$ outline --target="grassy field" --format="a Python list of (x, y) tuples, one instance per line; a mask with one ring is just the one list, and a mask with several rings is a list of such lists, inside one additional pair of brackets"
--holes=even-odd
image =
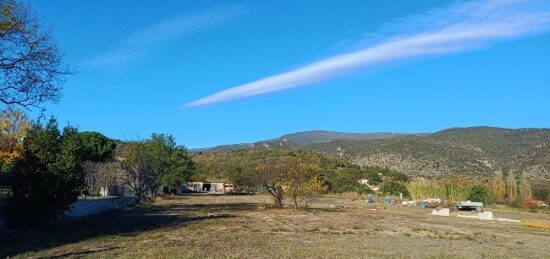
[[(378, 205), (375, 211), (365, 207), (365, 201), (328, 197), (315, 201), (311, 210), (275, 209), (269, 208), (270, 196), (189, 195), (159, 199), (153, 204), (86, 218), (41, 230), (9, 232), (0, 237), (0, 257), (77, 257), (170, 258), (174, 257), (193, 258), (211, 257), (236, 258), (344, 257), (363, 258), (367, 257), (410, 258), (422, 257), (433, 258), (477, 258), (481, 257), (532, 258), (548, 258), (550, 254), (550, 230), (506, 222), (484, 221), (455, 217), (438, 217), (429, 215), (432, 210), (415, 208)], [(527, 219), (538, 222), (549, 222), (550, 215), (502, 209), (493, 209), (495, 216), (517, 219)], [(341, 205), (354, 205), (349, 209), (343, 209)]]

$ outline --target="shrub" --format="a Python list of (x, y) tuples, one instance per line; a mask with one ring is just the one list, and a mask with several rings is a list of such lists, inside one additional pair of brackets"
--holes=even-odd
[(376, 167), (368, 167), (364, 169), (360, 171), (360, 173), (368, 178), (371, 183), (382, 183), (384, 179), (384, 178), (389, 179), (394, 181), (398, 181), (405, 182), (409, 180), (407, 175), (403, 173), (393, 170), (384, 168)]
[(550, 180), (538, 180), (537, 182), (533, 183), (533, 195), (535, 199), (546, 201), (548, 203), (550, 203)]
[(8, 200), (9, 207), (8, 211), (11, 223), (15, 225), (32, 225), (44, 222), (51, 219), (67, 210), (71, 204), (76, 201), (79, 193), (84, 184), (84, 176), (80, 167), (81, 157), (81, 142), (77, 130), (71, 127), (65, 127), (61, 135), (56, 120), (52, 118), (45, 127), (38, 124), (31, 127), (23, 144), (23, 155), (15, 164), (13, 171), (13, 178), (12, 194)]
[(334, 174), (327, 178), (327, 182), (329, 186), (329, 190), (334, 193), (355, 192), (359, 194), (366, 194), (372, 191), (366, 186), (360, 183), (359, 183), (358, 179), (361, 178), (361, 171), (357, 169), (353, 168), (346, 168), (344, 169), (337, 170)]
[(485, 204), (490, 204), (494, 203), (498, 196), (488, 187), (487, 186), (478, 184), (471, 187), (471, 190), (468, 199), (469, 200), (471, 201), (482, 202)]
[(380, 187), (380, 191), (385, 194), (388, 193), (392, 195), (399, 195), (399, 193), (402, 193), (405, 197), (409, 196), (409, 193), (406, 186), (401, 182), (394, 181), (388, 180), (383, 181), (383, 182)]
[(346, 175), (340, 175), (336, 177), (330, 183), (330, 190), (335, 193), (354, 192), (356, 192), (360, 194), (365, 194), (369, 192), (371, 190), (366, 186), (361, 184), (354, 178), (350, 176)]

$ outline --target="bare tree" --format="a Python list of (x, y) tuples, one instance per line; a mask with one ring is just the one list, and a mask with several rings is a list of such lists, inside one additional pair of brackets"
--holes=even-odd
[(160, 176), (156, 175), (146, 164), (135, 163), (121, 162), (121, 169), (123, 177), (123, 182), (134, 191), (135, 195), (138, 200), (143, 201), (147, 200), (147, 193), (153, 186), (157, 185), (160, 178)]
[(294, 203), (295, 208), (299, 208), (298, 199), (304, 200), (307, 207), (307, 201), (320, 193), (326, 191), (326, 187), (323, 182), (319, 180), (316, 176), (320, 170), (319, 168), (306, 165), (300, 158), (291, 156), (284, 156), (277, 159), (267, 159), (260, 164), (257, 170), (254, 174), (255, 179), (251, 180), (264, 186), (268, 192), (273, 197), (276, 208), (283, 208), (285, 196), (291, 198)]
[(46, 102), (57, 102), (61, 94), (62, 86), (66, 75), (71, 74), (71, 70), (62, 62), (63, 55), (55, 42), (51, 32), (43, 28), (28, 5), (12, 0), (0, 0), (0, 103), (9, 106), (18, 106), (26, 109), (37, 108), (42, 108), (42, 104)]
[(90, 195), (98, 194), (100, 190), (101, 186), (101, 182), (100, 163), (91, 161), (86, 161), (80, 164), (83, 170), (85, 177), (84, 176), (85, 184), (85, 190), (89, 196)]
[(125, 152), (121, 160), (121, 167), (125, 184), (135, 191), (136, 198), (142, 201), (147, 200), (147, 193), (157, 187), (158, 187), (162, 178), (171, 168), (172, 164), (170, 158), (175, 148), (175, 141), (172, 136), (159, 134), (153, 134), (151, 139), (144, 141), (128, 143), (125, 148)]
[(267, 159), (262, 163), (260, 164), (258, 170), (254, 173), (255, 181), (265, 187), (268, 193), (272, 195), (276, 208), (283, 208), (284, 204), (284, 183), (283, 176), (276, 167), (276, 161), (273, 159)]

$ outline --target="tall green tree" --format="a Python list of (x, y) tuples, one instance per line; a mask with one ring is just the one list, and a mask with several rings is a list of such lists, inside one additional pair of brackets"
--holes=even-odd
[(53, 118), (45, 125), (36, 124), (31, 127), (23, 143), (24, 151), (22, 156), (15, 164), (13, 169), (14, 183), (12, 187), (13, 194), (8, 201), (10, 207), (8, 211), (12, 222), (17, 225), (26, 224), (37, 224), (56, 217), (64, 212), (75, 202), (84, 184), (84, 175), (80, 166), (82, 159), (82, 144), (77, 129), (69, 126), (65, 127), (62, 133), (59, 131), (57, 121)]
[(169, 188), (169, 190), (173, 193), (177, 192), (180, 187), (187, 182), (191, 181), (193, 175), (196, 168), (194, 163), (188, 153), (186, 148), (182, 146), (177, 147), (171, 151), (170, 160), (170, 167), (162, 179), (162, 184)]
[(88, 131), (79, 133), (82, 142), (83, 148), (83, 159), (86, 160), (97, 162), (103, 161), (112, 156), (113, 153), (116, 147), (116, 143), (102, 134), (98, 132), (92, 132)]

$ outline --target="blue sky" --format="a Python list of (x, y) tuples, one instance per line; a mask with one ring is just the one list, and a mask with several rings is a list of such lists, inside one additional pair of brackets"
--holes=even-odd
[(48, 113), (83, 130), (99, 131), (112, 138), (137, 139), (148, 137), (153, 132), (174, 134), (179, 143), (192, 148), (231, 143), (251, 142), (292, 132), (319, 129), (353, 132), (431, 132), (446, 128), (482, 125), (516, 128), (521, 127), (550, 127), (550, 4), (546, 1), (531, 0), (467, 1), (285, 1), (161, 1), (125, 1), (91, 0), (69, 1), (37, 0), (31, 2), (43, 22), (51, 27), (68, 63), (78, 71), (67, 80), (62, 100), (57, 105), (48, 105)]

